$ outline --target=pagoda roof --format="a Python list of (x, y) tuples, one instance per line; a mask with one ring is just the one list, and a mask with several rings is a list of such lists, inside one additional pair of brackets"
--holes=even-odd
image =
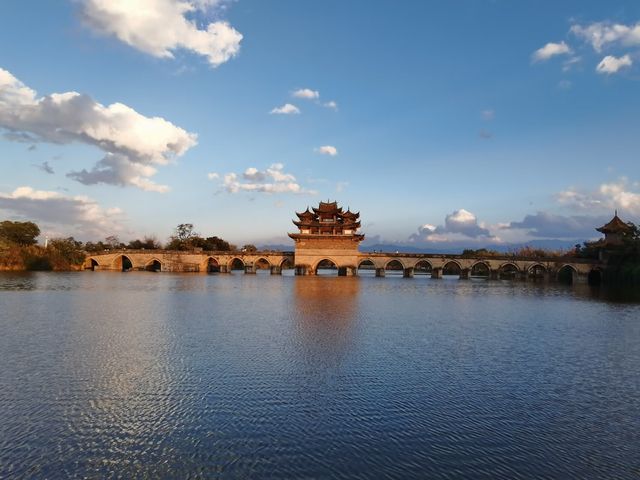
[(600, 228), (595, 229), (600, 232), (605, 234), (610, 233), (627, 233), (631, 231), (631, 228), (623, 221), (619, 218), (616, 212), (612, 220)]
[(308, 206), (307, 209), (303, 212), (300, 213), (296, 212), (296, 215), (301, 219), (311, 219), (315, 217), (314, 213), (310, 212)]
[(337, 201), (331, 202), (322, 202), (321, 200), (318, 207), (313, 207), (313, 211), (316, 213), (342, 213), (342, 208), (338, 206)]

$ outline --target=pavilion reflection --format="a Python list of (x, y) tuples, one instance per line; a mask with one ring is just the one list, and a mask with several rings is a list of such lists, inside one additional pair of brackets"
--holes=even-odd
[(339, 363), (353, 341), (354, 326), (357, 320), (360, 289), (360, 282), (357, 277), (341, 277), (325, 278), (313, 276), (307, 277), (296, 277), (294, 291), (295, 318), (296, 324), (295, 328), (303, 347), (305, 355), (313, 357), (312, 362), (317, 363), (325, 363), (334, 364)]

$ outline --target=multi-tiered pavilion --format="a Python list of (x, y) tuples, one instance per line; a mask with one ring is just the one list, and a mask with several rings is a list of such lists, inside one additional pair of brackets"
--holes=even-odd
[(330, 262), (338, 268), (339, 275), (352, 275), (356, 273), (359, 255), (358, 248), (359, 244), (364, 238), (363, 234), (357, 233), (360, 226), (359, 213), (351, 212), (348, 208), (345, 212), (336, 202), (320, 202), (317, 208), (307, 209), (301, 213), (296, 212), (298, 219), (292, 222), (299, 228), (299, 233), (290, 233), (289, 237), (295, 241), (295, 261), (296, 273), (311, 275), (316, 274), (318, 267)]

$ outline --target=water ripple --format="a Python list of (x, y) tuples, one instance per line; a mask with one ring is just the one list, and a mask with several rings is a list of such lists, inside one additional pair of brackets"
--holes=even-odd
[(599, 294), (575, 288), (523, 283), (390, 278), (316, 278), (86, 273), (67, 274), (0, 274), (0, 478), (347, 478), (526, 479), (639, 478), (640, 467), (640, 304), (604, 302)]

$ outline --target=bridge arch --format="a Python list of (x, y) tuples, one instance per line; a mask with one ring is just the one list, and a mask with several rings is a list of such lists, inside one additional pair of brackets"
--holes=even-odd
[(460, 276), (462, 270), (462, 266), (458, 261), (454, 260), (450, 260), (443, 265), (442, 274), (450, 276), (456, 276), (454, 275)]
[(253, 264), (254, 268), (254, 271), (261, 270), (271, 270), (271, 264), (267, 259), (263, 257), (260, 257), (255, 260)]
[(90, 257), (86, 259), (85, 264), (85, 269), (92, 270), (90, 271), (95, 271), (95, 269), (100, 267), (100, 266), (99, 262), (94, 258)]
[(536, 279), (544, 278), (547, 273), (548, 273), (548, 269), (544, 265), (539, 263), (536, 263), (532, 265), (527, 269), (527, 273), (529, 277)]
[(563, 264), (558, 270), (557, 274), (557, 278), (558, 282), (566, 284), (573, 284), (577, 278), (578, 273), (576, 269), (573, 265), (567, 264)]
[(375, 274), (376, 268), (375, 262), (370, 258), (366, 258), (361, 260), (360, 260), (357, 266), (357, 272), (360, 276), (360, 274)]
[(126, 255), (122, 254), (117, 256), (114, 260), (112, 265), (114, 270), (118, 270), (123, 272), (127, 272), (133, 270), (133, 263), (130, 257)]
[(370, 266), (375, 268), (375, 262), (370, 258), (364, 258), (360, 260), (358, 264), (358, 268), (362, 268), (360, 267), (364, 265), (366, 266)]
[(208, 257), (206, 261), (205, 271), (208, 273), (216, 273), (220, 272), (220, 265), (217, 259), (213, 257)]
[(520, 270), (516, 264), (512, 262), (505, 262), (499, 266), (498, 270), (499, 278), (511, 280), (516, 278), (516, 276)]
[(156, 258), (154, 258), (150, 260), (145, 264), (144, 269), (146, 271), (154, 272), (158, 272), (162, 271), (162, 263)]
[(426, 259), (419, 259), (413, 266), (414, 275), (431, 275), (433, 268), (431, 262)]
[[(338, 263), (334, 260), (328, 257), (322, 259), (316, 263), (312, 270), (313, 274), (318, 275), (338, 275), (338, 269), (339, 271)], [(318, 272), (322, 269), (322, 273)]]
[(470, 276), (475, 277), (486, 278), (490, 277), (491, 268), (488, 262), (480, 260), (472, 264), (469, 272)]
[(295, 268), (294, 262), (289, 257), (285, 257), (280, 263), (280, 269), (283, 270), (290, 270)]
[(236, 270), (236, 271), (240, 270), (245, 271), (245, 263), (242, 259), (238, 257), (234, 257), (229, 261), (228, 266), (228, 271), (230, 272)]
[(391, 259), (385, 264), (384, 268), (385, 272), (395, 272), (395, 273), (399, 272), (403, 274), (406, 267), (405, 266), (401, 260), (397, 259)]

